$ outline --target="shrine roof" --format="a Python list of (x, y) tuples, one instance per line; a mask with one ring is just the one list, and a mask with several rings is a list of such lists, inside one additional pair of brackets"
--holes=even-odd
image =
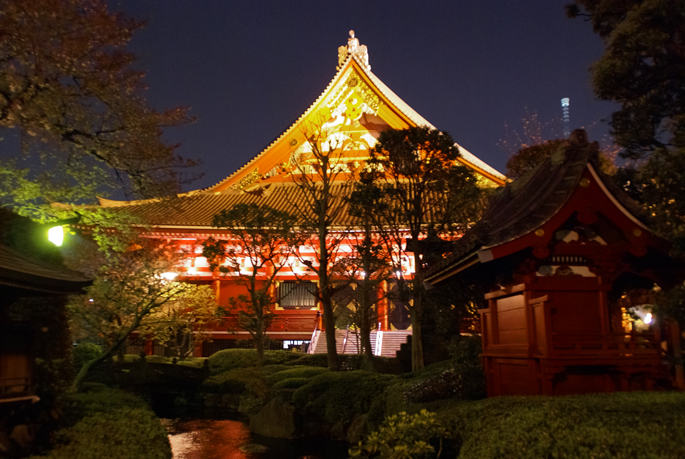
[(31, 258), (15, 250), (0, 244), (0, 285), (48, 293), (76, 293), (92, 281), (80, 273), (54, 264)]
[(478, 252), (502, 245), (531, 233), (551, 219), (565, 204), (579, 184), (587, 167), (591, 165), (593, 170), (607, 192), (613, 197), (624, 212), (646, 229), (647, 216), (643, 209), (601, 172), (597, 142), (588, 143), (585, 132), (577, 129), (566, 142), (556, 151), (531, 171), (518, 179), (495, 191), (484, 215), (463, 237), (454, 243), (452, 253), (440, 262), (430, 267), (427, 276), (428, 280), (440, 278), (445, 272), (470, 266), (478, 260)]

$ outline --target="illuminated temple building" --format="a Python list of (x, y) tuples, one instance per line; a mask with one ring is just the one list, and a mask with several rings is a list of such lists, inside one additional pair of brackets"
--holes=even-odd
[[(254, 203), (285, 210), (292, 205), (293, 176), (303, 170), (292, 165), (305, 163), (312, 148), (306, 138), (309, 127), (319, 125), (332, 139), (353, 141), (356, 147), (345, 151), (343, 160), (358, 165), (364, 162), (380, 133), (388, 129), (402, 129), (419, 126), (434, 127), (388, 88), (371, 70), (367, 48), (358, 41), (351, 31), (347, 46), (339, 47), (337, 71), (330, 83), (312, 105), (275, 140), (239, 169), (214, 186), (184, 193), (172, 204), (166, 201), (144, 201), (126, 202), (101, 199), (100, 205), (109, 208), (122, 207), (148, 222), (151, 237), (170, 239), (196, 255), (187, 258), (180, 280), (200, 283), (212, 283), (216, 290), (219, 303), (226, 305), (228, 298), (244, 292), (231, 278), (211, 273), (207, 261), (202, 255), (201, 242), (211, 236), (220, 239), (222, 230), (212, 227), (212, 219), (214, 215), (239, 203)], [(296, 261), (291, 267), (279, 273), (275, 296), (280, 299), (284, 290), (291, 294), (276, 305), (276, 317), (266, 334), (272, 339), (293, 341), (310, 340), (315, 329), (320, 329), (319, 310), (313, 296), (296, 281), (307, 274), (307, 267)], [(461, 147), (461, 163), (473, 170), (486, 186), (498, 186), (504, 183), (504, 176)], [(249, 339), (247, 332), (229, 331), (224, 327), (212, 333), (213, 343), (205, 343), (204, 355), (229, 346), (224, 340)], [(379, 306), (379, 330), (391, 330), (403, 327), (389, 316), (387, 304)], [(349, 228), (351, 218), (345, 213), (336, 216), (333, 228)], [(411, 276), (412, 267), (408, 265), (402, 268)], [(311, 282), (316, 283), (316, 278), (309, 277)]]

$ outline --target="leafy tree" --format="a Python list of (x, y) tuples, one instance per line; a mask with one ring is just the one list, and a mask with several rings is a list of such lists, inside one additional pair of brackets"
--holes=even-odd
[(685, 195), (685, 107), (682, 102), (685, 96), (685, 4), (677, 0), (578, 0), (566, 7), (570, 17), (582, 16), (590, 20), (595, 31), (605, 42), (605, 53), (592, 67), (594, 89), (600, 99), (618, 102), (622, 107), (612, 114), (610, 123), (618, 144), (624, 148), (623, 157), (646, 160), (619, 172), (622, 186), (635, 198), (647, 207), (661, 233), (673, 240), (679, 253), (685, 250), (685, 211), (679, 197)]
[[(196, 295), (197, 286), (191, 284), (167, 280), (165, 273), (172, 272), (179, 260), (175, 247), (153, 241), (147, 242), (140, 240), (139, 245), (133, 250), (104, 254), (100, 251), (92, 251), (93, 257), (82, 262), (88, 262), (97, 276), (92, 285), (86, 289), (86, 294), (72, 297), (67, 307), (70, 314), (73, 331), (76, 337), (86, 337), (103, 345), (101, 354), (83, 365), (72, 385), (72, 390), (78, 390), (89, 370), (115, 355), (127, 345), (132, 334), (138, 330), (142, 330), (158, 319), (154, 315), (164, 306)], [(146, 247), (138, 247), (143, 243)]]
[[(389, 130), (381, 133), (377, 145), (372, 149), (366, 172), (361, 173), (361, 179), (354, 193), (356, 202), (365, 203), (374, 211), (368, 213), (391, 256), (394, 271), (402, 273), (397, 281), (400, 300), (407, 304), (410, 312), (412, 325), (412, 366), (415, 370), (424, 367), (421, 319), (426, 292), (424, 286), (425, 266), (431, 259), (449, 251), (449, 243), (440, 237), (462, 234), (479, 216), (482, 192), (477, 185), (477, 179), (471, 171), (457, 162), (460, 152), (451, 137), (446, 133), (424, 127), (416, 127), (403, 130)], [(408, 279), (402, 272), (402, 259), (411, 261), (415, 272)]]
[(536, 145), (532, 145), (521, 149), (514, 155), (510, 158), (506, 165), (507, 169), (506, 176), (512, 179), (518, 178), (535, 168), (539, 163), (543, 161), (561, 146), (564, 141), (563, 139), (545, 141)]
[(44, 205), (53, 202), (73, 202), (90, 200), (117, 187), (132, 195), (146, 197), (165, 195), (177, 191), (180, 178), (178, 169), (196, 165), (191, 161), (185, 161), (174, 154), (174, 146), (165, 145), (161, 140), (162, 128), (189, 122), (185, 109), (178, 108), (160, 112), (151, 109), (145, 102), (143, 72), (134, 69), (134, 56), (125, 49), (135, 31), (145, 25), (109, 10), (105, 0), (3, 0), (0, 5), (0, 127), (18, 129), (22, 136), (22, 157), (0, 164), (3, 188), (0, 195), (26, 215), (39, 216), (52, 213)]
[(210, 268), (232, 276), (238, 284), (246, 287), (248, 295), (241, 295), (230, 300), (232, 309), (237, 311), (238, 326), (251, 334), (256, 345), (258, 357), (258, 365), (262, 365), (264, 357), (264, 342), (267, 329), (274, 316), (272, 309), (275, 302), (273, 291), (277, 275), (289, 262), (289, 258), (299, 238), (293, 230), (296, 222), (296, 217), (286, 212), (264, 206), (241, 203), (221, 212), (214, 216), (213, 226), (224, 229), (230, 237), (229, 241), (209, 239), (203, 245), (203, 255), (209, 260)]
[(383, 283), (387, 281), (391, 273), (391, 262), (388, 252), (373, 231), (372, 220), (363, 214), (370, 209), (351, 200), (350, 214), (360, 217), (362, 232), (352, 233), (348, 236), (352, 252), (341, 259), (349, 287), (339, 292), (335, 298), (336, 303), (343, 303), (351, 309), (349, 318), (351, 323), (358, 328), (359, 352), (370, 358), (374, 356), (371, 344), (370, 333), (378, 318), (378, 303), (385, 298), (378, 295)]
[(314, 252), (314, 262), (298, 253), (301, 262), (316, 274), (318, 281), (317, 298), (323, 308), (323, 321), (326, 332), (327, 355), (329, 370), (338, 371), (340, 367), (337, 351), (335, 333), (334, 296), (346, 286), (340, 271), (342, 267), (337, 259), (341, 244), (345, 242), (347, 237), (347, 228), (334, 227), (334, 222), (348, 210), (346, 199), (351, 190), (353, 176), (350, 172), (351, 163), (346, 157), (348, 152), (360, 148), (360, 144), (348, 138), (341, 133), (334, 133), (327, 130), (324, 124), (311, 123), (302, 131), (306, 140), (292, 152), (289, 168), (294, 185), (288, 196), (291, 206), (297, 217), (300, 230), (305, 236), (303, 245)]
[(612, 114), (610, 123), (617, 143), (625, 148), (624, 155), (631, 158), (642, 158), (659, 149), (685, 147), (685, 84), (685, 3), (679, 0), (577, 0), (566, 8), (570, 17), (583, 16), (589, 18), (595, 32), (605, 41), (605, 53), (592, 67), (594, 90), (600, 99), (618, 102), (622, 107)]
[(217, 313), (216, 294), (210, 285), (191, 285), (188, 290), (160, 308), (146, 321), (146, 325), (141, 331), (141, 335), (149, 336), (164, 344), (166, 348), (171, 350), (175, 356), (182, 360), (193, 355), (194, 350), (204, 342), (210, 340), (209, 328), (218, 321)]

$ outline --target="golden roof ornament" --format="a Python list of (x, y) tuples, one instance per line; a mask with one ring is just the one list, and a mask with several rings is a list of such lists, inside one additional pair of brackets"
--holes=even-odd
[(357, 58), (359, 63), (362, 64), (367, 71), (371, 70), (369, 63), (369, 57), (366, 45), (360, 45), (358, 40), (355, 36), (354, 30), (349, 30), (350, 37), (347, 46), (343, 46), (339, 47), (338, 65), (336, 69), (340, 71), (349, 54)]

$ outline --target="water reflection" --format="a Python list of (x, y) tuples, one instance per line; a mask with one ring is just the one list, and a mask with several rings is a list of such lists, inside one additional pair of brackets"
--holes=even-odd
[(203, 419), (183, 420), (177, 419), (175, 420), (167, 420), (166, 425), (172, 449), (174, 459), (250, 459), (258, 456), (241, 452), (240, 447), (250, 443), (250, 433), (246, 426), (241, 422), (229, 420), (209, 420)]
[[(325, 439), (310, 439), (293, 441), (273, 439), (252, 435), (244, 423), (236, 420), (192, 419), (161, 419), (168, 431), (174, 459), (338, 459), (347, 457), (347, 445), (340, 442), (332, 442)], [(253, 452), (260, 449), (264, 452)]]

